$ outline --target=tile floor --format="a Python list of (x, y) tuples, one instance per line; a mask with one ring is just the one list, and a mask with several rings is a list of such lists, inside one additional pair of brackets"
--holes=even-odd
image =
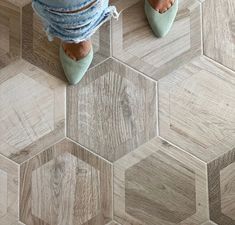
[(235, 225), (235, 0), (179, 0), (179, 10), (173, 27), (167, 37), (160, 39), (154, 37), (147, 23), (143, 10), (144, 0), (110, 0), (124, 10), (117, 21), (113, 20), (104, 24), (92, 38), (95, 54), (92, 65), (83, 80), (76, 86), (68, 86), (58, 58), (59, 39), (49, 43), (42, 29), (42, 23), (32, 10), (31, 0), (0, 0), (0, 225)]

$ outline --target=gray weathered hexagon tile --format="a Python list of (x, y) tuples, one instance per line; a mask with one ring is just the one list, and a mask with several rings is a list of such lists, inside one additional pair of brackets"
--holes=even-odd
[(199, 57), (159, 81), (159, 128), (161, 136), (194, 155), (205, 162), (209, 162), (234, 148), (235, 142), (235, 73), (203, 57)]
[(67, 99), (68, 103), (67, 114), (67, 135), (74, 140), (110, 161), (114, 161), (126, 154), (157, 135), (156, 88), (156, 83), (138, 73), (115, 60), (109, 59), (100, 65), (90, 70), (78, 85), (68, 87), (67, 92)]
[(65, 139), (64, 140), (52, 146), (24, 163), (20, 167), (20, 220), (27, 225), (53, 225), (58, 224), (75, 225), (104, 225), (109, 223), (112, 219), (112, 165), (106, 161), (86, 150), (80, 146), (69, 140)]
[(21, 31), (20, 16), (20, 7), (16, 5), (9, 1), (0, 1), (0, 19), (1, 17), (0, 24), (0, 69), (20, 58), (20, 47), (21, 39), (20, 35)]
[(19, 191), (18, 193), (19, 188), (19, 184), (18, 173), (19, 169), (17, 165), (4, 157), (0, 155), (0, 224), (3, 225), (11, 225), (17, 222), (19, 218), (18, 217), (19, 212), (18, 203), (19, 205), (18, 199)]
[(183, 224), (198, 225), (203, 223), (209, 219), (209, 215), (206, 172), (206, 164), (184, 152), (172, 146), (168, 143), (162, 140), (157, 137), (137, 149), (114, 162), (114, 219), (124, 225), (156, 225), (176, 225)]
[(18, 163), (21, 163), (35, 154), (63, 138), (65, 134), (65, 104), (66, 84), (58, 79), (53, 77), (29, 63), (23, 60), (20, 60), (0, 70), (0, 149), (0, 153)]
[(201, 26), (200, 3), (196, 0), (179, 0), (179, 10), (174, 24), (169, 34), (163, 38), (156, 38), (153, 34), (148, 24), (144, 11), (144, 0), (120, 0), (118, 3), (120, 8), (126, 9), (122, 12), (118, 21), (114, 20), (112, 22), (112, 40), (113, 56), (119, 59), (134, 68), (157, 80), (171, 72), (189, 61), (194, 57), (201, 54)]
[[(66, 80), (59, 58), (59, 54), (60, 40), (56, 38), (50, 43), (44, 31), (42, 22), (33, 10), (31, 4), (31, 3), (23, 7), (22, 12), (22, 57), (26, 60), (49, 73), (63, 80)], [(94, 52), (94, 56), (91, 68), (96, 65), (100, 63), (106, 59), (110, 57), (110, 22), (106, 22), (106, 23), (102, 25), (98, 31), (92, 36), (92, 40)]]
[(203, 0), (203, 32), (204, 50), (204, 54), (209, 57), (213, 59), (227, 67), (235, 71), (235, 0)]
[(224, 154), (208, 164), (208, 189), (209, 197), (210, 219), (218, 225), (235, 225), (235, 206), (234, 204), (235, 200), (234, 195), (235, 197), (235, 147), (229, 152)]

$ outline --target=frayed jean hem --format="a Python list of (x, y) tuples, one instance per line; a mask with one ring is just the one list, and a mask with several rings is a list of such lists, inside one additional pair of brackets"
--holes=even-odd
[[(63, 41), (73, 43), (77, 43), (88, 40), (103, 24), (112, 18), (118, 19), (119, 15), (115, 7), (113, 6), (108, 6), (108, 0), (95, 0), (97, 1), (86, 0), (81, 3), (82, 0), (70, 0), (70, 1), (78, 3), (76, 7), (70, 13), (67, 7), (68, 1), (64, 0), (65, 1), (64, 8), (56, 8), (55, 12), (55, 6), (51, 4), (51, 9), (50, 6), (50, 1), (54, 2), (55, 0), (45, 0), (46, 4), (42, 4), (42, 0), (33, 0), (32, 4), (33, 8), (36, 13), (42, 20), (44, 25), (44, 29), (48, 37), (48, 41), (52, 41), (55, 37), (60, 39)], [(82, 7), (80, 6), (90, 2), (90, 5), (83, 10), (76, 10)], [(63, 0), (60, 0), (60, 4), (63, 1)]]

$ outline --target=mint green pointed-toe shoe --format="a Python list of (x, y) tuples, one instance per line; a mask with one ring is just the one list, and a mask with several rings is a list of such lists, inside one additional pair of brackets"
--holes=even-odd
[(178, 9), (178, 0), (175, 0), (175, 1), (171, 7), (166, 12), (162, 13), (160, 13), (153, 8), (150, 4), (148, 0), (145, 0), (145, 13), (147, 17), (149, 23), (156, 37), (164, 37), (170, 30), (172, 26), (176, 16)]
[(83, 58), (77, 61), (74, 60), (69, 57), (65, 52), (61, 44), (60, 49), (60, 60), (66, 76), (70, 84), (74, 85), (75, 84), (79, 83), (79, 81), (83, 78), (89, 67), (93, 59), (93, 48), (91, 48), (90, 52)]

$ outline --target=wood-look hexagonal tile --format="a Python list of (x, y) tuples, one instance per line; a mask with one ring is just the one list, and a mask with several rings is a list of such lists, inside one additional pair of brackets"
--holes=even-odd
[(203, 57), (199, 57), (159, 81), (159, 118), (160, 136), (164, 137), (205, 162), (209, 162), (232, 149), (235, 144), (235, 73), (206, 59)]
[(100, 65), (90, 70), (78, 85), (68, 87), (67, 97), (68, 103), (68, 108), (67, 113), (68, 117), (67, 128), (67, 133), (69, 137), (105, 158), (111, 161), (114, 161), (136, 148), (147, 141), (156, 136), (157, 125), (156, 104), (156, 83), (144, 77), (140, 74), (113, 59), (109, 59)]
[(20, 58), (20, 48), (21, 40), (20, 33), (21, 35), (20, 12), (20, 7), (8, 1), (4, 0), (0, 0), (0, 69)]
[(0, 153), (2, 154), (18, 163), (20, 163), (47, 147), (58, 141), (64, 137), (65, 133), (65, 91), (66, 87), (65, 83), (51, 76), (43, 71), (23, 60), (21, 60), (6, 67), (0, 71)]
[(18, 196), (19, 182), (18, 175), (19, 169), (17, 165), (4, 157), (0, 155), (0, 224), (3, 225), (11, 225), (17, 222), (19, 218), (18, 217), (19, 211), (18, 204), (19, 204), (18, 200)]
[(206, 179), (206, 164), (184, 152), (157, 138), (155, 138), (134, 151), (121, 158), (114, 163), (114, 219), (122, 224), (129, 225), (133, 224), (138, 225), (174, 225), (183, 224), (197, 225), (201, 224), (209, 219), (208, 212), (207, 177)]
[(113, 56), (119, 59), (134, 68), (157, 80), (171, 72), (189, 61), (194, 57), (201, 54), (201, 46), (200, 5), (198, 1), (194, 0), (179, 0), (179, 10), (174, 24), (169, 34), (163, 38), (156, 38), (153, 34), (148, 24), (144, 11), (144, 0), (122, 0), (118, 2), (120, 8), (125, 9), (120, 16), (119, 20), (112, 20), (112, 37)]
[(235, 0), (204, 0), (203, 5), (203, 26), (204, 54), (209, 57), (213, 59), (235, 71)]
[(235, 193), (235, 147), (229, 152), (224, 154), (208, 164), (208, 187), (210, 211), (210, 219), (215, 222), (219, 225), (235, 225), (235, 216), (234, 218), (235, 210), (235, 203), (234, 205), (235, 199), (234, 197)]
[(20, 184), (21, 188), (20, 199), (20, 220), (27, 225), (53, 225), (58, 224), (75, 225), (105, 225), (111, 221), (112, 213), (112, 165), (109, 163), (94, 155), (78, 145), (66, 139), (65, 139), (29, 160), (21, 165), (20, 176)]

